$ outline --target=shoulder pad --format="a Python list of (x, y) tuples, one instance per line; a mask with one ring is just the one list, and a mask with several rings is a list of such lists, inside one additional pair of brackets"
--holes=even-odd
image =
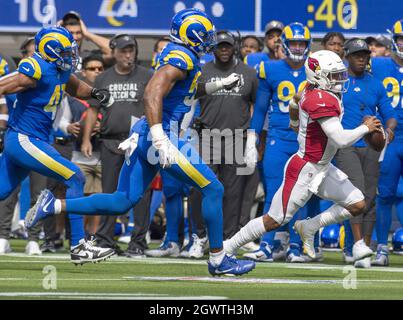
[(161, 55), (159, 61), (159, 65), (162, 66), (168, 64), (169, 64), (182, 70), (189, 71), (194, 69), (195, 65), (195, 64), (192, 58), (188, 53), (183, 50), (177, 49), (173, 50), (171, 50), (166, 53)]
[(27, 76), (37, 80), (40, 80), (42, 73), (41, 68), (38, 62), (32, 57), (28, 57), (20, 61), (20, 62), (18, 66), (18, 72), (19, 72)]
[(340, 105), (340, 101), (336, 97), (329, 93), (323, 90), (314, 89), (305, 91), (302, 97), (300, 105), (302, 110), (303, 110), (309, 114), (310, 118), (314, 120), (325, 117), (339, 117), (341, 113)]

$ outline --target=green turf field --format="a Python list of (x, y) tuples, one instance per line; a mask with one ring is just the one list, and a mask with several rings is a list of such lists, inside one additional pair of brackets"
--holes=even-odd
[[(354, 287), (354, 282), (348, 280), (343, 282), (344, 277), (354, 274), (343, 273), (345, 267), (341, 262), (341, 253), (326, 251), (324, 263), (295, 264), (277, 263), (259, 263), (254, 271), (242, 277), (231, 277), (213, 278), (209, 276), (205, 259), (201, 261), (184, 259), (160, 258), (132, 259), (116, 257), (98, 264), (86, 264), (82, 266), (74, 266), (66, 253), (30, 257), (23, 254), (26, 241), (15, 240), (11, 242), (14, 253), (0, 256), (0, 299), (148, 299), (255, 299), (403, 299), (403, 256), (391, 255), (391, 267), (373, 268), (369, 270), (357, 270), (356, 289), (344, 289), (343, 283)], [(45, 272), (52, 269), (50, 273)]]

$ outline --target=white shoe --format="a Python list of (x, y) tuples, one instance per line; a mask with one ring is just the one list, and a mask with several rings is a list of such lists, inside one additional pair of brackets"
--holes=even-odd
[(354, 259), (353, 256), (346, 254), (343, 250), (342, 256), (343, 254), (343, 262), (346, 264), (352, 264), (354, 263)]
[(366, 258), (355, 261), (354, 266), (356, 268), (366, 268), (366, 269), (371, 267), (371, 259), (370, 257), (366, 257)]
[(29, 255), (42, 255), (42, 251), (40, 249), (39, 244), (35, 241), (29, 241), (26, 246), (25, 249), (25, 253)]
[(177, 257), (179, 256), (180, 250), (178, 244), (174, 242), (169, 242), (165, 243), (163, 242), (159, 248), (151, 250), (145, 250), (145, 254), (148, 256), (153, 257), (165, 257), (163, 256)]
[(129, 233), (124, 235), (123, 235), (118, 238), (117, 242), (122, 243), (128, 244), (130, 242), (131, 238), (131, 233)]
[(304, 262), (323, 262), (324, 260), (324, 256), (322, 248), (316, 248), (315, 251), (316, 255), (314, 259), (313, 259), (308, 256), (304, 254), (303, 253)]
[(258, 250), (259, 250), (260, 246), (255, 243), (252, 241), (248, 243), (247, 243), (241, 247), (239, 248), (242, 250), (248, 252), (252, 252)]
[(249, 259), (259, 262), (273, 262), (272, 252), (270, 246), (265, 242), (261, 242), (259, 249), (253, 252), (245, 253), (242, 257)]
[(294, 225), (294, 229), (300, 236), (306, 253), (311, 259), (315, 259), (316, 255), (314, 245), (314, 237), (317, 230), (313, 225), (310, 220), (297, 220)]
[(12, 251), (11, 248), (9, 241), (6, 239), (1, 238), (0, 241), (0, 255), (10, 253)]
[(365, 243), (363, 239), (361, 239), (354, 244), (353, 249), (353, 255), (354, 261), (361, 260), (367, 257), (369, 257), (373, 255), (374, 253)]
[(192, 235), (193, 239), (193, 244), (189, 250), (189, 257), (199, 259), (203, 257), (205, 252), (207, 248), (207, 237), (201, 238), (200, 238), (195, 234)]

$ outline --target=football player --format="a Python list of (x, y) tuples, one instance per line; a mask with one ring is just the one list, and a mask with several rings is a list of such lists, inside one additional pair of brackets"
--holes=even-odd
[[(67, 197), (72, 198), (82, 196), (85, 179), (78, 167), (64, 158), (48, 143), (53, 121), (64, 92), (82, 99), (94, 98), (104, 103), (109, 103), (110, 96), (108, 92), (91, 87), (79, 80), (72, 74), (78, 62), (77, 46), (71, 34), (63, 27), (42, 28), (35, 36), (35, 54), (20, 61), (18, 71), (0, 79), (0, 95), (17, 93), (17, 99), (8, 120), (8, 129), (5, 136), (5, 148), (0, 160), (0, 199), (5, 199), (28, 174), (32, 170), (49, 177), (63, 181), (67, 187)], [(113, 250), (96, 247), (93, 239), (79, 239), (72, 239), (71, 248), (71, 258), (73, 263), (94, 262), (104, 260), (113, 254)], [(70, 221), (73, 229), (83, 229), (83, 224), (81, 216), (70, 213)], [(84, 237), (84, 230), (80, 236)]]
[[(388, 96), (392, 98), (392, 105), (395, 109), (396, 117), (398, 124), (395, 133), (395, 138), (393, 142), (389, 144), (380, 167), (380, 175), (378, 185), (378, 194), (376, 208), (376, 227), (378, 244), (376, 258), (371, 265), (379, 265), (383, 266), (388, 265), (388, 249), (387, 244), (389, 231), (391, 226), (392, 206), (395, 202), (399, 179), (403, 169), (403, 106), (402, 102), (403, 92), (403, 87), (401, 86), (403, 79), (403, 20), (399, 20), (393, 25), (392, 32), (392, 53), (391, 57), (377, 57), (372, 59), (371, 64), (372, 72), (375, 77), (382, 81), (388, 93)], [(403, 199), (399, 198), (400, 206)]]
[[(288, 161), (285, 167), (283, 181), (273, 198), (270, 208), (264, 216), (252, 220), (229, 240), (224, 242), (224, 248), (228, 254), (232, 254), (238, 248), (244, 244), (259, 237), (268, 231), (274, 230), (290, 221), (297, 211), (304, 206), (313, 194), (336, 203), (332, 206), (312, 219), (296, 221), (295, 228), (302, 238), (307, 255), (314, 259), (316, 255), (314, 247), (314, 235), (321, 227), (340, 222), (362, 213), (365, 207), (364, 197), (361, 191), (353, 186), (345, 174), (330, 163), (338, 149), (347, 147), (353, 144), (370, 132), (381, 131), (381, 122), (375, 117), (366, 118), (363, 124), (352, 130), (344, 130), (341, 124), (343, 109), (341, 99), (342, 93), (346, 91), (346, 86), (348, 79), (347, 69), (338, 55), (332, 51), (322, 50), (312, 54), (305, 62), (306, 77), (309, 84), (304, 90), (299, 105), (299, 129), (298, 136), (299, 150)], [(353, 253), (356, 260), (369, 256), (373, 252), (358, 242), (353, 246)]]
[[(269, 128), (263, 160), (263, 176), (266, 194), (264, 212), (269, 210), (274, 194), (281, 184), (283, 170), (288, 158), (298, 150), (297, 134), (289, 127), (289, 103), (295, 94), (303, 89), (306, 83), (304, 64), (310, 50), (311, 38), (309, 29), (300, 23), (292, 23), (284, 28), (281, 39), (286, 58), (281, 60), (266, 62), (262, 62), (259, 67), (259, 85), (256, 102), (250, 128), (260, 135), (266, 115), (269, 112)], [(287, 262), (306, 262), (301, 253), (301, 240), (292, 228), (294, 221), (299, 217), (306, 218), (306, 208), (303, 208), (289, 225), (290, 243), (286, 258)], [(246, 257), (261, 261), (272, 261), (272, 246), (274, 241), (275, 231), (263, 237), (259, 251), (245, 254)], [(254, 167), (257, 158), (256, 135), (253, 133), (248, 135), (245, 151), (245, 160), (249, 167)]]
[[(141, 118), (133, 127), (131, 135), (122, 146), (127, 151), (126, 160), (121, 170), (117, 192), (110, 194), (98, 194), (82, 198), (61, 200), (54, 197), (49, 190), (45, 190), (35, 206), (27, 213), (26, 222), (28, 226), (33, 225), (42, 218), (62, 212), (70, 211), (86, 215), (120, 215), (126, 212), (138, 202), (147, 187), (161, 168), (182, 181), (198, 189), (202, 194), (202, 212), (206, 222), (210, 246), (210, 255), (208, 263), (208, 271), (213, 275), (239, 275), (251, 271), (256, 266), (253, 261), (238, 260), (225, 254), (222, 246), (223, 228), (223, 216), (222, 209), (223, 187), (213, 172), (202, 160), (195, 150), (188, 142), (178, 138), (178, 130), (185, 114), (189, 111), (195, 97), (213, 93), (219, 90), (237, 85), (239, 77), (233, 74), (219, 81), (198, 84), (197, 80), (200, 75), (198, 64), (198, 54), (212, 49), (216, 42), (215, 28), (209, 17), (204, 13), (196, 9), (185, 9), (177, 13), (173, 18), (170, 33), (172, 42), (167, 45), (161, 54), (156, 67), (156, 71), (146, 87), (144, 96), (146, 117)], [(159, 160), (154, 157), (157, 152)]]

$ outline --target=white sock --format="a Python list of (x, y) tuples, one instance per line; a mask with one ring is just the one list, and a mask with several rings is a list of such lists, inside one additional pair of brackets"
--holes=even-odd
[(230, 239), (226, 241), (225, 250), (226, 248), (227, 253), (232, 254), (239, 248), (249, 242), (253, 241), (258, 238), (259, 238), (266, 232), (263, 220), (263, 215), (250, 221), (243, 227)]
[(315, 217), (309, 220), (310, 222), (315, 224), (318, 230), (322, 227), (328, 226), (329, 225), (343, 222), (344, 220), (352, 218), (352, 216), (349, 211), (346, 210), (346, 209), (339, 205), (335, 204)]
[(225, 252), (226, 251), (222, 250), (218, 252), (210, 252), (209, 255), (209, 260), (212, 265), (216, 267), (219, 266), (224, 258), (225, 254)]
[(57, 199), (56, 198), (54, 206), (55, 214), (60, 214), (61, 212), (61, 200)]

